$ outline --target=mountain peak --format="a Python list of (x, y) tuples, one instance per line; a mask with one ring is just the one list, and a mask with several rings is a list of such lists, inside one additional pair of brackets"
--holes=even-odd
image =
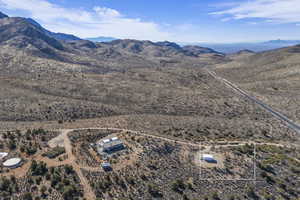
[(0, 19), (4, 18), (8, 18), (9, 16), (1, 12), (0, 13)]
[(53, 32), (49, 31), (41, 26), (40, 24), (33, 19), (31, 18), (26, 18), (26, 21), (30, 23), (40, 29), (49, 36), (54, 38), (58, 40), (69, 41), (77, 40), (81, 40), (81, 39), (75, 36), (70, 34), (58, 33)]
[(248, 49), (244, 49), (239, 51), (235, 54), (244, 54), (248, 53), (252, 54), (255, 53), (255, 52)]
[(173, 42), (165, 41), (161, 42), (158, 42), (156, 43), (157, 45), (171, 47), (177, 49), (181, 49), (181, 47), (177, 44)]
[(216, 51), (210, 48), (203, 47), (196, 45), (186, 45), (188, 46), (184, 46), (183, 48), (185, 51), (195, 55), (206, 54), (219, 54), (221, 55), (222, 53)]

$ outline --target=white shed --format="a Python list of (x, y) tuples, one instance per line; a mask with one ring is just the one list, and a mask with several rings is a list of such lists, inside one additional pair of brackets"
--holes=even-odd
[(104, 145), (105, 143), (109, 143), (110, 141), (110, 139), (104, 139), (103, 141)]

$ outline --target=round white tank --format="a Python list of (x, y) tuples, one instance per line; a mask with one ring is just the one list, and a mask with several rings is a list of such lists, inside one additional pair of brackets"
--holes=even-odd
[(5, 167), (11, 168), (15, 168), (19, 166), (20, 166), (22, 160), (20, 159), (22, 158), (12, 158), (7, 160), (3, 163), (4, 168)]

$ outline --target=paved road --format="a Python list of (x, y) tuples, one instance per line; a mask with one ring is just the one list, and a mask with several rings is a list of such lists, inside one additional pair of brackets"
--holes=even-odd
[(290, 119), (286, 116), (279, 112), (275, 110), (260, 100), (252, 96), (251, 96), (245, 91), (241, 89), (233, 83), (221, 77), (217, 76), (218, 75), (214, 72), (209, 70), (207, 70), (208, 73), (216, 79), (222, 82), (226, 85), (231, 88), (237, 92), (241, 95), (247, 98), (261, 107), (270, 113), (278, 119), (284, 122), (285, 124), (296, 132), (300, 134), (300, 125), (296, 123)]

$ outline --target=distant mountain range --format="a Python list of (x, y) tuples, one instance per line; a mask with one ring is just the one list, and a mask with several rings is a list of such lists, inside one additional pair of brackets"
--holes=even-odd
[[(300, 40), (282, 40), (278, 39), (280, 40), (272, 40), (263, 42), (251, 43), (180, 43), (181, 47), (188, 46), (197, 46), (201, 48), (205, 47), (206, 50), (208, 50), (207, 53), (211, 53), (211, 51), (218, 52), (220, 52), (224, 54), (230, 54), (239, 52), (245, 50), (249, 50), (255, 52), (259, 52), (281, 48), (295, 45), (300, 44)], [(87, 40), (94, 42), (110, 42), (119, 39), (112, 37), (105, 37), (99, 36), (101, 37), (89, 38), (84, 38)]]
[[(295, 45), (300, 44), (300, 40), (282, 40), (272, 40), (264, 42), (250, 43), (233, 43), (229, 44), (221, 43), (181, 43), (180, 46), (176, 44), (176, 48), (174, 43), (166, 43), (162, 42), (156, 43), (158, 47), (162, 45), (160, 44), (169, 45), (173, 48), (182, 51), (180, 52), (190, 53), (190, 55), (197, 55), (205, 53), (228, 54), (236, 53), (246, 49), (255, 52), (259, 52), (281, 48)], [(93, 42), (111, 42), (119, 39), (112, 37), (106, 37), (102, 36), (98, 37), (82, 39), (76, 36), (69, 34), (52, 32), (42, 27), (39, 23), (34, 20), (30, 18), (22, 18), (18, 17), (14, 18), (9, 18), (7, 15), (0, 12), (0, 19), (8, 18), (7, 22), (8, 21), (13, 24), (18, 23), (23, 26), (26, 21), (27, 23), (26, 27), (27, 29), (29, 24), (33, 25), (34, 30), (38, 30), (39, 33), (43, 32), (45, 37), (46, 36), (56, 40), (68, 42), (73, 41), (82, 41), (87, 40)], [(83, 45), (93, 46), (95, 45), (87, 42), (83, 42), (82, 46)]]
[(258, 52), (259, 52), (276, 49), (295, 45), (300, 44), (300, 40), (269, 40), (271, 41), (252, 43), (183, 43), (182, 45), (192, 44), (193, 45), (197, 45), (213, 49), (216, 51), (221, 52), (227, 54), (235, 53), (246, 49), (251, 51)]
[(61, 33), (54, 33), (44, 28), (37, 22), (31, 18), (13, 17), (9, 17), (1, 12), (0, 17), (0, 45), (5, 49), (10, 48), (11, 51), (22, 50), (26, 52), (31, 56), (36, 56), (45, 58), (49, 58), (74, 64), (83, 64), (91, 66), (96, 66), (97, 70), (113, 64), (117, 67), (121, 63), (116, 59), (123, 60), (122, 65), (124, 67), (126, 61), (130, 67), (135, 66), (150, 66), (165, 65), (169, 63), (181, 62), (183, 58), (195, 60), (200, 59), (205, 60), (209, 57), (214, 60), (222, 59), (226, 56), (212, 49), (191, 45), (185, 46), (181, 46), (175, 43), (166, 41), (162, 42), (141, 41), (128, 39), (120, 40), (114, 38), (102, 37), (98, 37), (97, 40), (101, 40), (106, 42), (94, 42), (87, 40), (81, 39), (73, 35)]
[[(251, 43), (180, 43), (181, 46), (193, 46), (206, 47), (206, 49), (214, 50), (216, 52), (220, 52), (226, 54), (230, 54), (240, 52), (238, 51), (249, 50), (255, 52), (259, 52), (281, 48), (295, 45), (300, 44), (300, 40), (283, 40), (277, 39), (279, 40), (272, 40), (263, 42)], [(112, 37), (105, 37), (99, 36), (101, 37), (89, 38), (84, 38), (87, 40), (94, 42), (110, 42), (119, 39)]]
[(101, 37), (89, 38), (84, 38), (87, 40), (94, 42), (110, 42), (114, 40), (117, 40), (117, 38), (109, 37), (105, 37), (99, 36)]
[(289, 44), (287, 45), (294, 44), (300, 44), (300, 40), (283, 40), (277, 39), (279, 40), (271, 40), (263, 43), (268, 44)]

